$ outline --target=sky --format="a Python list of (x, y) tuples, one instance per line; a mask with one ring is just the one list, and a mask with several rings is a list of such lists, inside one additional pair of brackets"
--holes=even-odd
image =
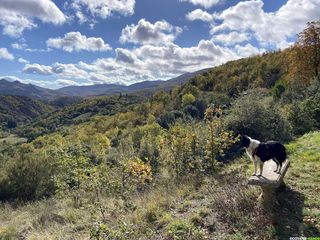
[(308, 21), (320, 20), (320, 0), (250, 0), (246, 1), (232, 0), (66, 0), (0, 0), (0, 78), (34, 84), (43, 87), (55, 89), (71, 85), (87, 85), (107, 83), (115, 83), (128, 85), (137, 82), (149, 80), (166, 80), (185, 73), (219, 65), (228, 61), (259, 54), (264, 52), (286, 48), (293, 44), (298, 33), (304, 29)]

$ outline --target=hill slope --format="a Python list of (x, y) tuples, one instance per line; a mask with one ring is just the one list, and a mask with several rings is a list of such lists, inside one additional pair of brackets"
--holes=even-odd
[(49, 112), (54, 108), (42, 102), (37, 100), (33, 100), (27, 97), (21, 96), (0, 96), (0, 124), (2, 123), (6, 127), (8, 120), (12, 121), (12, 124), (17, 123), (26, 123), (31, 121), (43, 114)]
[(21, 136), (34, 137), (40, 135), (44, 133), (51, 132), (62, 126), (66, 126), (79, 123), (88, 121), (92, 117), (98, 115), (112, 115), (116, 113), (128, 111), (129, 107), (135, 104), (143, 101), (143, 98), (138, 96), (122, 95), (124, 96), (103, 96), (84, 99), (82, 101), (71, 104), (64, 107), (56, 110), (48, 114), (44, 114), (38, 119), (30, 124), (25, 126), (19, 131)]
[(273, 52), (265, 54), (228, 62), (222, 65), (210, 69), (194, 77), (189, 81), (203, 91), (211, 91), (228, 94), (230, 96), (236, 95), (250, 88), (254, 87), (271, 88), (278, 82), (286, 79), (288, 70), (287, 54), (289, 50), (287, 50), (280, 52)]
[(1, 78), (0, 83), (0, 95), (7, 95), (24, 96), (35, 99), (47, 100), (51, 100), (55, 98), (63, 96), (63, 95), (52, 90), (40, 87), (30, 84), (24, 84), (18, 81), (11, 82)]

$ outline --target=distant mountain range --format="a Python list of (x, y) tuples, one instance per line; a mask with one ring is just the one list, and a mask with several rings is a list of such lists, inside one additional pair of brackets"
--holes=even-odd
[(30, 84), (25, 84), (18, 81), (16, 81), (12, 82), (4, 79), (0, 79), (0, 95), (24, 96), (35, 99), (48, 100), (54, 99), (62, 96), (62, 94), (54, 90), (44, 88)]
[(65, 87), (55, 90), (48, 89), (37, 86), (30, 84), (24, 84), (18, 81), (14, 81), (14, 82), (3, 79), (0, 80), (0, 95), (7, 95), (24, 96), (35, 99), (48, 100), (53, 100), (58, 98), (71, 96), (74, 97), (78, 96), (83, 97), (105, 95), (110, 95), (118, 93), (130, 93), (139, 92), (143, 94), (148, 95), (153, 93), (159, 90), (163, 90), (167, 91), (174, 87), (182, 84), (186, 82), (191, 78), (208, 70), (209, 69), (204, 69), (191, 73), (186, 73), (179, 76), (175, 78), (165, 81), (161, 80), (153, 81), (146, 81), (132, 84), (128, 86), (115, 84), (101, 84), (85, 86), (71, 86)]

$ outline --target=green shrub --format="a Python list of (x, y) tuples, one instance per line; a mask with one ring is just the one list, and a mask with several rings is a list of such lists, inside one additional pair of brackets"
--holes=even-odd
[(291, 139), (292, 135), (292, 128), (289, 121), (284, 114), (280, 111), (278, 107), (274, 102), (271, 97), (266, 96), (257, 92), (252, 92), (239, 98), (234, 102), (231, 108), (229, 113), (226, 117), (225, 125), (227, 129), (232, 130), (236, 133), (249, 135), (249, 136), (263, 141), (272, 139), (282, 141), (286, 141)]
[(96, 223), (91, 227), (90, 231), (90, 235), (91, 239), (104, 240), (126, 240), (137, 239), (137, 237), (134, 226), (125, 222), (121, 222), (117, 227), (111, 227), (105, 224), (101, 223)]
[(293, 127), (293, 132), (297, 135), (301, 135), (305, 133), (313, 130), (320, 129), (320, 93), (316, 93), (316, 94), (311, 96), (300, 102), (294, 102), (290, 107), (289, 119)]
[(204, 230), (198, 227), (196, 227), (192, 224), (185, 220), (176, 219), (169, 223), (166, 228), (166, 234), (170, 239), (181, 240), (187, 239), (188, 240), (197, 240), (206, 239), (206, 235)]
[(13, 226), (9, 226), (7, 227), (0, 227), (0, 239), (3, 240), (12, 240), (17, 239), (17, 235), (16, 228)]
[(183, 95), (182, 100), (182, 106), (186, 106), (192, 104), (195, 100), (196, 98), (190, 93), (186, 93), (188, 94)]
[(54, 192), (54, 187), (53, 182), (51, 176), (52, 166), (50, 163), (49, 158), (46, 158), (43, 152), (36, 151), (32, 145), (28, 144), (23, 144), (18, 150), (14, 156), (10, 159), (8, 159), (7, 163), (3, 167), (2, 171), (4, 172), (0, 181), (0, 199), (14, 199), (14, 198), (31, 200), (37, 198), (44, 196), (48, 196)]

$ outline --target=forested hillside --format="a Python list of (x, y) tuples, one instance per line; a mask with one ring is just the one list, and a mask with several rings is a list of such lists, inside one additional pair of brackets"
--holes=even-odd
[[(319, 180), (320, 80), (318, 73), (320, 60), (314, 66), (316, 70), (303, 62), (315, 61), (320, 45), (311, 48), (310, 43), (314, 36), (309, 34), (310, 28), (320, 29), (320, 22), (309, 24), (307, 29), (301, 34), (294, 46), (282, 52), (274, 52), (227, 63), (194, 77), (188, 82), (169, 91), (159, 91), (148, 98), (131, 95), (117, 95), (110, 97), (89, 98), (42, 116), (32, 123), (20, 127), (16, 131), (30, 139), (28, 143), (18, 144), (2, 143), (0, 155), (0, 238), (9, 239), (164, 239), (287, 239), (293, 236), (319, 236), (320, 226), (318, 190)], [(287, 148), (292, 164), (286, 177), (288, 185), (278, 196), (278, 204), (269, 212), (264, 211), (256, 201), (261, 190), (247, 185), (247, 179), (252, 173), (252, 165), (239, 147), (238, 143), (240, 134), (247, 134), (262, 141), (273, 139), (283, 142)]]
[(139, 96), (131, 95), (124, 95), (120, 94), (115, 96), (107, 97), (98, 97), (79, 100), (72, 104), (68, 104), (62, 108), (59, 108), (54, 111), (44, 114), (38, 119), (29, 124), (17, 129), (20, 135), (30, 138), (34, 138), (45, 133), (53, 132), (60, 127), (65, 126), (76, 124), (83, 122), (89, 121), (93, 116), (113, 115), (120, 112), (125, 112), (129, 110), (131, 106), (137, 103), (142, 102), (144, 98)]
[(34, 100), (27, 97), (17, 96), (0, 96), (0, 123), (3, 128), (14, 128), (18, 125), (25, 124), (34, 120), (38, 117), (53, 110), (53, 107), (40, 101)]
[(259, 87), (264, 88), (272, 88), (276, 83), (281, 84), (280, 80), (282, 81), (286, 80), (288, 72), (288, 66), (289, 62), (287, 57), (288, 53), (288, 50), (281, 52), (272, 52), (261, 55), (229, 62), (221, 66), (210, 69), (210, 70), (191, 79), (191, 83), (203, 91), (207, 91), (222, 92), (227, 94), (230, 96), (234, 96), (239, 94), (249, 88), (255, 88)]

